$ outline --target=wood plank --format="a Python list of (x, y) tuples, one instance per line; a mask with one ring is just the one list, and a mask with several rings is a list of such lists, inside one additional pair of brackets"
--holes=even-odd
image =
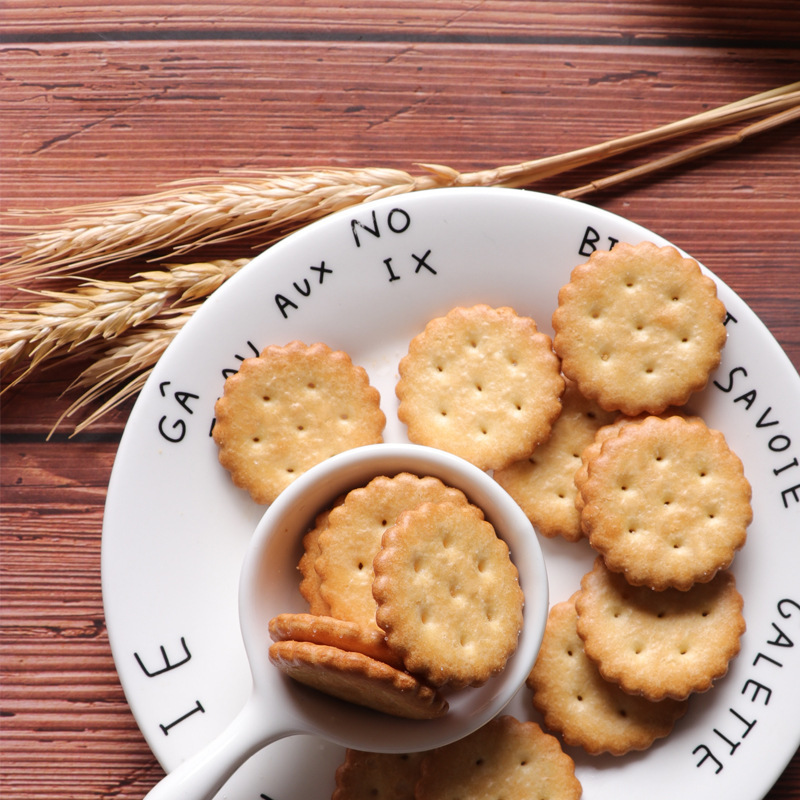
[[(438, 161), (466, 171), (551, 154), (667, 122), (795, 79), (800, 58), (797, 3), (770, 0), (755, 10), (744, 2), (709, 5), (623, 2), (528, 3), (492, 2), (476, 5), (455, 0), (421, 6), (380, 1), (361, 11), (328, 2), (228, 5), (198, 2), (165, 7), (150, 0), (104, 6), (84, 0), (61, 4), (13, 1), (3, 6), (0, 98), (2, 206), (35, 209), (151, 191), (163, 182), (236, 168), (328, 163), (410, 168), (418, 161)], [(115, 672), (104, 625), (100, 581), (102, 508), (114, 454), (130, 403), (75, 439), (43, 440), (71, 397), (60, 397), (77, 369), (65, 364), (15, 388), (2, 397), (0, 559), (1, 796), (5, 799), (142, 797), (162, 773), (131, 716)], [(686, 168), (586, 199), (662, 233), (703, 261), (750, 302), (800, 368), (800, 255), (796, 246), (798, 129), (796, 124)], [(798, 796), (800, 753), (767, 798), (785, 800)], [(599, 176), (589, 168), (574, 179), (549, 181), (540, 187), (552, 192)], [(100, 273), (121, 278), (145, 266), (131, 262)], [(250, 242), (225, 248), (224, 255), (248, 255)], [(638, 157), (614, 161), (613, 170), (638, 162)]]
[(614, 2), (519, 2), (515, 0), (492, 0), (478, 4), (465, 0), (440, 0), (436, 3), (402, 2), (398, 0), (379, 0), (366, 6), (333, 3), (328, 0), (308, 0), (302, 3), (245, 3), (227, 6), (214, 2), (186, 2), (166, 8), (156, 0), (103, 4), (93, 0), (76, 0), (59, 6), (57, 15), (48, 2), (16, 2), (7, 2), (4, 12), (5, 40), (54, 36), (73, 41), (77, 34), (122, 38), (143, 35), (162, 37), (191, 32), (213, 38), (231, 37), (346, 39), (366, 37), (385, 40), (500, 41), (538, 40), (631, 42), (664, 41), (688, 43), (699, 39), (721, 43), (758, 41), (773, 46), (783, 43), (796, 46), (800, 29), (800, 15), (794, 0), (763, 0), (757, 6), (733, 1), (710, 4), (682, 4), (677, 14), (674, 2), (643, 3), (638, 0), (618, 0)]
[[(0, 50), (0, 65), (5, 81), (0, 108), (7, 145), (0, 154), (4, 177), (3, 208), (37, 208), (146, 192), (167, 181), (233, 169), (328, 163), (411, 168), (418, 161), (434, 161), (467, 171), (551, 154), (659, 125), (788, 82), (793, 76), (786, 58), (776, 50), (683, 50), (680, 60), (667, 48), (446, 44), (239, 42), (234, 63), (228, 42), (133, 42), (121, 48), (111, 44), (39, 45), (21, 50), (7, 45)], [(781, 176), (766, 172), (765, 179), (781, 182)], [(791, 190), (790, 176), (784, 176), (783, 191)], [(464, 62), (483, 65), (466, 72)], [(698, 87), (695, 75), (709, 76)]]

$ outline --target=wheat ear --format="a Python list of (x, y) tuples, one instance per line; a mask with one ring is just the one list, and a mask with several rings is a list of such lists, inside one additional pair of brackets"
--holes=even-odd
[(98, 401), (109, 392), (114, 392), (75, 426), (72, 435), (80, 433), (118, 405), (137, 393), (144, 385), (154, 366), (178, 333), (202, 303), (197, 303), (170, 317), (153, 320), (139, 329), (132, 330), (115, 340), (114, 345), (98, 355), (97, 359), (75, 379), (68, 389), (84, 389), (82, 393), (57, 420), (50, 433), (54, 432), (62, 422), (87, 406)]
[(210, 261), (171, 266), (163, 270), (138, 273), (131, 282), (88, 280), (71, 291), (36, 291), (31, 293), (44, 299), (25, 308), (0, 308), (0, 373), (7, 374), (27, 359), (26, 368), (7, 388), (22, 379), (44, 362), (58, 356), (67, 355), (94, 342), (114, 339), (160, 315), (173, 316), (189, 303), (208, 296), (246, 263), (248, 259)]

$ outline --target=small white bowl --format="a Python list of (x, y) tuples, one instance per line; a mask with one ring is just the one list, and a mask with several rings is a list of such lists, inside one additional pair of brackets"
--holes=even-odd
[[(266, 688), (292, 707), (312, 731), (339, 744), (364, 750), (401, 752), (427, 749), (461, 738), (490, 720), (507, 704), (528, 676), (540, 646), (548, 611), (549, 595), (544, 559), (532, 525), (515, 501), (486, 473), (465, 460), (444, 451), (413, 444), (376, 444), (357, 448), (332, 457), (301, 476), (277, 498), (258, 524), (245, 561), (240, 588), (240, 621), (257, 692)], [(317, 514), (342, 494), (380, 475), (392, 476), (400, 472), (433, 476), (463, 491), (472, 503), (480, 507), (508, 546), (525, 596), (524, 623), (517, 650), (501, 673), (481, 687), (449, 692), (450, 711), (441, 718), (423, 721), (398, 719), (331, 698), (281, 676), (265, 657), (270, 643), (267, 627), (271, 617), (286, 611), (307, 611), (307, 604), (300, 595), (297, 565), (302, 551), (302, 538)]]

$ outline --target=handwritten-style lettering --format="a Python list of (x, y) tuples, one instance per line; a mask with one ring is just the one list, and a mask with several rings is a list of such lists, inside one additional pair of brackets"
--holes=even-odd
[(184, 637), (180, 637), (180, 644), (184, 654), (176, 661), (171, 661), (165, 647), (162, 644), (159, 648), (164, 666), (156, 669), (148, 669), (144, 663), (138, 652), (134, 652), (134, 657), (140, 667), (146, 676), (150, 678), (160, 675), (173, 670), (187, 663), (192, 657), (187, 645)]
[[(351, 230), (356, 246), (360, 248), (362, 243), (359, 233), (367, 233), (376, 239), (381, 237), (381, 224), (379, 223), (376, 210), (372, 210), (370, 217), (371, 224), (355, 218), (350, 221)], [(400, 208), (394, 208), (386, 214), (385, 224), (392, 233), (399, 234), (403, 233), (410, 227), (411, 221), (410, 215), (404, 210)]]
[[(578, 252), (582, 257), (589, 257), (597, 248), (597, 243), (601, 240), (601, 235), (596, 229), (591, 226), (587, 226), (584, 232), (583, 237)], [(611, 250), (620, 239), (609, 236), (607, 238), (609, 245), (608, 249)]]
[(168, 724), (158, 724), (165, 736), (169, 735), (169, 731), (173, 728), (191, 717), (197, 713), (205, 713), (205, 710), (200, 701), (197, 700), (194, 707), (186, 713), (177, 718)]

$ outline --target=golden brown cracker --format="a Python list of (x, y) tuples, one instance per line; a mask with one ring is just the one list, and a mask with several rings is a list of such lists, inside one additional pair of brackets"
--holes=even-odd
[(695, 260), (683, 257), (676, 249), (645, 242), (635, 245), (620, 242), (610, 251), (594, 251), (588, 261), (572, 270), (569, 282), (559, 291), (558, 307), (553, 316), (554, 348), (562, 360), (563, 373), (577, 382), (581, 392), (607, 410), (619, 410), (631, 417), (643, 412), (658, 413), (670, 405), (684, 405), (692, 393), (705, 387), (710, 372), (717, 367), (726, 338), (724, 305), (717, 297), (715, 281), (703, 274)]
[[(583, 507), (583, 499), (581, 493), (582, 488), (588, 478), (588, 466), (590, 461), (599, 455), (604, 441), (617, 435), (621, 426), (641, 422), (652, 414), (642, 414), (635, 417), (629, 417), (625, 415), (617, 415), (614, 420), (598, 429), (595, 434), (594, 440), (589, 443), (582, 452), (580, 463), (572, 479), (576, 488), (574, 503), (579, 514)], [(670, 407), (657, 416), (665, 417), (672, 416), (682, 416), (688, 419), (693, 419), (684, 410)]]
[(455, 453), (484, 469), (498, 469), (527, 456), (549, 435), (551, 426), (561, 410), (560, 399), (564, 386), (558, 360), (552, 350), (550, 338), (537, 330), (535, 322), (507, 307), (493, 308), (486, 305), (477, 305), (469, 308), (457, 307), (444, 316), (431, 320), (422, 332), (411, 341), (407, 355), (400, 362), (396, 393), (400, 402), (398, 411), (399, 419), (407, 425), (409, 440)]
[(515, 649), (522, 626), (523, 594), (506, 544), (498, 538), (492, 525), (472, 506), (449, 503), (427, 503), (400, 515), (395, 525), (385, 532), (381, 549), (374, 559), (373, 593), (378, 605), (377, 620), (391, 649), (399, 654), (408, 670), (436, 686), (448, 685), (454, 688), (480, 685), (502, 669)]
[(348, 493), (343, 504), (331, 511), (326, 529), (319, 536), (319, 553), (315, 560), (315, 568), (320, 580), (319, 591), (332, 616), (357, 622), (366, 627), (376, 627), (375, 616), (376, 605), (372, 594), (373, 560), (380, 548), (383, 534), (394, 523), (401, 512), (428, 501), (449, 501), (467, 504), (467, 498), (460, 490), (447, 486), (436, 477), (401, 473), (392, 477), (378, 476), (367, 484)]
[(247, 490), (257, 503), (271, 503), (281, 491), (312, 466), (335, 454), (358, 446), (381, 442), (385, 419), (377, 390), (370, 385), (366, 370), (353, 364), (348, 355), (320, 343), (308, 345), (295, 341), (283, 347), (272, 345), (265, 348), (258, 357), (245, 359), (238, 372), (226, 379), (223, 396), (216, 403), (213, 437), (218, 446), (220, 463), (229, 471), (235, 484)]
[(348, 651), (361, 653), (398, 669), (403, 669), (402, 662), (386, 643), (384, 634), (375, 627), (366, 628), (356, 623), (323, 615), (287, 612), (272, 618), (269, 623), (269, 632), (273, 641), (302, 641), (328, 645)]
[(583, 642), (577, 631), (576, 593), (571, 599), (554, 605), (550, 610), (542, 643), (535, 665), (526, 683), (533, 693), (532, 700), (534, 707), (543, 715), (546, 728), (561, 735), (566, 744), (581, 747), (592, 755), (606, 752), (618, 756), (634, 750), (648, 749), (656, 739), (664, 737), (670, 733), (676, 721), (684, 715), (689, 702), (667, 699), (657, 703), (624, 692), (615, 684), (603, 679), (594, 663), (585, 654)]
[(375, 753), (348, 749), (343, 762), (337, 769), (335, 775), (335, 790), (330, 800), (414, 800), (414, 791), (420, 772), (420, 765), (424, 753)]
[(576, 541), (582, 537), (579, 512), (575, 505), (576, 491), (574, 475), (580, 463), (582, 451), (593, 441), (595, 433), (601, 427), (610, 423), (619, 415), (615, 412), (608, 412), (582, 396), (573, 382), (568, 381), (562, 400), (562, 411), (553, 425), (550, 437), (536, 448), (531, 456), (494, 472), (494, 477), (521, 507), (540, 534), (549, 538), (560, 536), (569, 541)]
[(747, 527), (752, 519), (751, 490), (739, 458), (729, 448), (721, 432), (710, 429), (699, 418), (650, 417), (637, 424), (620, 426), (617, 436), (603, 442), (600, 453), (588, 463), (588, 478), (580, 489), (584, 505), (581, 514), (581, 524), (593, 548), (600, 552), (611, 570), (623, 573), (630, 583), (658, 589), (673, 587), (686, 590), (696, 582), (705, 582), (731, 564), (735, 554), (745, 543)]
[(329, 508), (322, 511), (315, 519), (315, 523), (303, 537), (303, 552), (298, 565), (302, 578), (299, 588), (301, 594), (308, 603), (310, 614), (327, 615), (331, 612), (329, 605), (322, 597), (320, 589), (320, 579), (315, 567), (317, 558), (320, 553), (319, 538), (323, 530), (327, 529), (329, 513), (333, 509)]
[(507, 714), (496, 718), (466, 737), (454, 743), (428, 752), (422, 760), (421, 776), (416, 788), (416, 800), (486, 800), (493, 797), (508, 800), (527, 800), (545, 798), (549, 800), (579, 800), (583, 789), (575, 775), (574, 762), (562, 749), (556, 738), (542, 731), (536, 723), (520, 721)]
[(592, 570), (584, 576), (575, 603), (578, 614), (577, 629), (587, 654), (597, 665), (602, 677), (621, 686), (624, 691), (658, 701), (666, 698), (683, 699), (693, 692), (702, 692), (710, 689), (714, 681), (726, 674), (730, 660), (738, 653), (745, 623), (742, 613), (743, 601), (730, 571), (721, 572), (710, 582), (696, 585), (687, 591), (672, 589), (656, 591), (644, 586), (631, 586), (622, 575), (609, 571), (598, 557)]
[(307, 642), (277, 641), (269, 647), (269, 660), (290, 678), (337, 698), (395, 716), (413, 719), (430, 719), (441, 716), (448, 711), (447, 701), (434, 689), (408, 674), (360, 653), (345, 651), (335, 647)]

